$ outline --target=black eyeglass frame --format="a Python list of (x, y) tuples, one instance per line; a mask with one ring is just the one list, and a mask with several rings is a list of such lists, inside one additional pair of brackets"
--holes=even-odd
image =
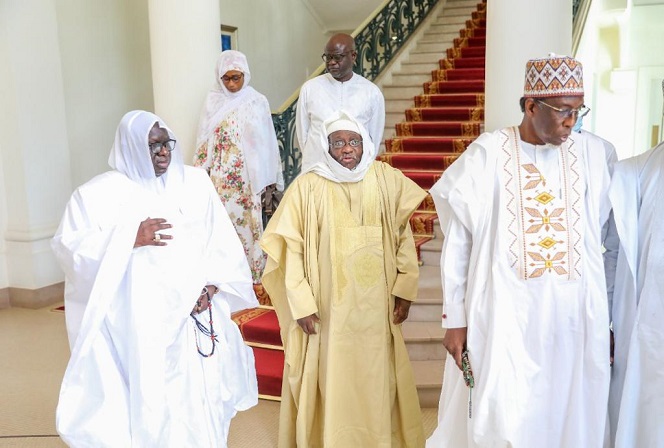
[(240, 81), (244, 76), (244, 73), (240, 73), (242, 74), (230, 76), (223, 75), (221, 78), (222, 81), (227, 83), (232, 81), (232, 82), (236, 83)]
[(363, 139), (352, 139), (348, 141), (341, 140), (337, 140), (333, 142), (328, 143), (330, 148), (337, 149), (341, 149), (345, 147), (345, 146), (349, 146), (353, 148), (359, 147), (363, 143)]
[(331, 54), (323, 53), (321, 56), (322, 60), (326, 63), (331, 62), (329, 61), (333, 60), (338, 63), (339, 62), (345, 58), (348, 54), (352, 54), (355, 50), (351, 50), (343, 53)]
[(152, 154), (155, 155), (160, 153), (164, 146), (170, 153), (175, 149), (177, 140), (173, 139), (169, 139), (163, 142), (158, 142), (148, 143), (148, 146)]
[(535, 99), (538, 104), (542, 104), (548, 107), (557, 113), (558, 116), (563, 119), (567, 119), (576, 115), (576, 119), (585, 117), (589, 113), (591, 109), (584, 104), (576, 109), (562, 109), (549, 104), (541, 99)]

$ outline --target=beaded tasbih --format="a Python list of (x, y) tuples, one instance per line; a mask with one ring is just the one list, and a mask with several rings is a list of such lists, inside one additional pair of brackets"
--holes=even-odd
[[(216, 344), (218, 341), (213, 327), (212, 310), (212, 304), (210, 295), (206, 286), (203, 290), (197, 301), (197, 307), (200, 308), (201, 304), (200, 297), (206, 294), (208, 301), (208, 307), (209, 321), (210, 329), (206, 328), (204, 324), (199, 321), (195, 316), (193, 310), (190, 314), (195, 323), (194, 334), (198, 353), (202, 356), (207, 358), (213, 355), (215, 351)], [(197, 331), (197, 329), (205, 336), (210, 338), (212, 345), (211, 351), (207, 354), (202, 352), (199, 343), (199, 337)]]

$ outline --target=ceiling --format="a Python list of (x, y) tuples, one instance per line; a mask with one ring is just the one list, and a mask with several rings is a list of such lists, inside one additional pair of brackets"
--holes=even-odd
[(382, 4), (384, 0), (301, 0), (314, 16), (326, 33), (339, 32), (350, 32), (354, 30), (370, 16), (378, 6)]

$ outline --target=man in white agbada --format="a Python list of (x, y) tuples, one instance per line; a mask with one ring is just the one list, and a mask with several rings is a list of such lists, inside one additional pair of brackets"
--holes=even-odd
[(248, 265), (239, 239), (205, 171), (184, 166), (173, 135), (160, 118), (146, 111), (133, 111), (126, 114), (119, 124), (108, 164), (115, 169), (95, 177), (74, 192), (51, 245), (66, 275), (65, 306), (71, 356), (62, 384), (56, 419), (57, 429), (63, 440), (72, 447), (225, 447), (230, 421), (237, 411), (257, 404), (257, 389), (253, 356), (230, 317), (232, 311), (257, 306)]
[(336, 111), (343, 110), (350, 114), (364, 126), (377, 149), (380, 147), (385, 123), (385, 100), (379, 88), (374, 84), (362, 76), (353, 72), (353, 65), (357, 56), (354, 39), (349, 34), (336, 34), (330, 38), (325, 47), (322, 57), (326, 65), (327, 72), (304, 83), (300, 91), (296, 112), (296, 132), (302, 156), (302, 172), (310, 171), (318, 161), (320, 134), (323, 122)]
[(610, 419), (614, 446), (619, 448), (638, 447), (664, 447), (664, 355), (662, 349), (664, 345), (664, 211), (660, 204), (664, 194), (664, 142), (660, 145), (636, 157), (617, 163), (611, 186), (610, 194), (620, 245), (613, 296), (613, 327), (615, 339), (615, 359), (610, 396)]
[[(585, 113), (581, 64), (573, 58), (552, 56), (527, 62), (525, 90), (520, 106), (525, 114), (520, 125), (481, 135), (443, 175), (431, 190), (445, 238), (441, 261), (444, 302), (443, 325), (447, 329), (443, 343), (448, 351), (437, 428), (427, 443), (427, 447), (502, 447), (521, 448), (602, 447), (605, 428), (610, 370), (609, 316), (602, 253), (603, 228), (610, 214), (608, 190), (615, 151), (589, 134), (571, 134), (578, 114)], [(462, 353), (466, 348), (474, 382), (472, 396), (462, 373)]]

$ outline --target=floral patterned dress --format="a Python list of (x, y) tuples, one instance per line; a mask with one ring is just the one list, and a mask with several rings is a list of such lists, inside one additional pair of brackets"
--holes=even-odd
[[(263, 231), (261, 193), (253, 194), (250, 182), (244, 154), (241, 148), (241, 129), (236, 110), (226, 116), (215, 129), (212, 137), (198, 148), (195, 157), (195, 166), (208, 166), (210, 177), (222, 202), (223, 203), (243, 245), (251, 271), (254, 284), (260, 284), (266, 261), (266, 255), (260, 247), (259, 242)], [(208, 164), (208, 157), (212, 158)]]

